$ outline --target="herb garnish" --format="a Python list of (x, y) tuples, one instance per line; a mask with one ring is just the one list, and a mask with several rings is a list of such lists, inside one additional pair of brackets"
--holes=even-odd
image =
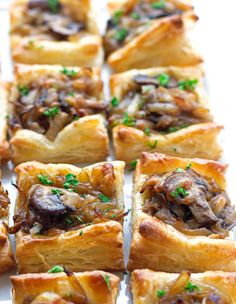
[(157, 9), (161, 9), (165, 7), (165, 1), (164, 0), (160, 0), (160, 1), (155, 2), (151, 4), (152, 8)]
[(157, 144), (158, 144), (158, 140), (156, 140), (153, 142), (149, 141), (148, 144), (148, 146), (152, 149), (156, 148)]
[(101, 193), (99, 196), (99, 198), (103, 203), (107, 203), (111, 201), (108, 197)]
[(121, 28), (117, 30), (115, 34), (114, 39), (119, 42), (123, 42), (127, 36), (128, 36), (129, 32), (128, 30), (124, 28)]
[(131, 17), (136, 20), (139, 20), (140, 19), (140, 15), (136, 12), (134, 10), (131, 14)]
[(41, 174), (38, 174), (37, 176), (40, 182), (44, 185), (51, 185), (53, 184), (52, 180), (50, 180), (49, 176)]
[(123, 12), (122, 10), (118, 10), (113, 14), (113, 18), (112, 19), (114, 24), (117, 25), (119, 24), (120, 20), (121, 16), (122, 18)]
[(166, 295), (166, 291), (162, 290), (157, 290), (157, 294), (156, 294), (158, 298), (164, 297)]
[(64, 185), (64, 188), (69, 189), (72, 187), (74, 187), (78, 185), (79, 183), (79, 181), (77, 180), (75, 175), (70, 173), (66, 175), (65, 178), (66, 180), (63, 185)]
[(157, 79), (159, 81), (159, 85), (163, 86), (167, 86), (169, 84), (170, 80), (170, 76), (168, 74), (162, 73), (164, 74), (160, 74)]
[(51, 12), (55, 14), (58, 12), (59, 8), (59, 1), (57, 0), (48, 0), (48, 6)]
[(179, 89), (183, 90), (192, 91), (195, 89), (198, 83), (198, 80), (196, 79), (192, 79), (194, 80), (188, 80), (180, 81), (178, 84)]
[(84, 223), (84, 221), (78, 216), (76, 216), (76, 218), (80, 223)]
[(176, 168), (176, 170), (175, 171), (179, 173), (182, 172), (183, 172), (185, 171), (181, 168)]
[(119, 105), (119, 101), (117, 97), (112, 97), (111, 102), (112, 107), (117, 107)]
[(106, 284), (108, 289), (111, 289), (110, 278), (110, 276), (108, 275), (103, 275), (103, 278)]
[(167, 133), (172, 133), (180, 130), (189, 126), (188, 124), (182, 124), (184, 125), (170, 127), (167, 129)]
[(200, 288), (196, 285), (190, 282), (189, 281), (185, 287), (185, 290), (189, 292), (193, 292), (195, 290), (200, 291)]
[(192, 164), (191, 163), (189, 164), (186, 165), (186, 170), (191, 168)]
[(79, 232), (79, 236), (82, 236), (83, 235), (83, 231), (82, 230)]
[(73, 69), (67, 69), (66, 67), (62, 67), (64, 68), (61, 70), (61, 73), (67, 76), (72, 78), (77, 76), (78, 74), (78, 72)]
[(136, 121), (133, 117), (129, 117), (128, 113), (126, 112), (125, 111), (123, 119), (123, 123), (124, 125), (132, 127), (135, 126), (136, 122)]
[(150, 136), (151, 132), (150, 128), (146, 127), (144, 130), (144, 133), (148, 136)]
[(60, 107), (56, 106), (52, 108), (48, 108), (50, 109), (44, 111), (43, 114), (44, 115), (48, 117), (53, 118), (59, 113), (59, 108)]
[(137, 160), (134, 160), (130, 162), (131, 170), (134, 170), (136, 168), (137, 164)]
[(51, 189), (51, 193), (59, 196), (62, 195), (63, 195), (63, 191), (59, 189)]
[(64, 271), (63, 267), (59, 266), (60, 265), (57, 265), (53, 266), (50, 270), (49, 268), (48, 273), (57, 273), (64, 272)]
[(73, 224), (73, 219), (71, 217), (67, 217), (65, 220), (66, 225), (68, 225), (68, 226), (72, 224)]
[(178, 197), (184, 198), (189, 195), (188, 191), (187, 191), (182, 187), (178, 187), (180, 186), (176, 187), (175, 191), (173, 191), (169, 194), (172, 194), (170, 195), (177, 198)]
[(18, 91), (20, 92), (21, 96), (27, 96), (29, 93), (29, 88), (27, 86), (23, 85), (18, 85)]

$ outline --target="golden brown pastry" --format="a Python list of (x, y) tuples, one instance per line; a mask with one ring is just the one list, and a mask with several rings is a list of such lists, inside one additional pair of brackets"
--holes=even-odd
[(7, 141), (7, 102), (6, 91), (4, 88), (4, 84), (0, 83), (0, 110), (1, 108), (0, 115), (0, 160), (5, 159), (7, 159), (9, 156), (9, 145)]
[(103, 100), (103, 84), (100, 77), (100, 70), (96, 68), (82, 68), (41, 65), (17, 65), (15, 69), (16, 79), (11, 88), (9, 94), (9, 102), (12, 106), (12, 114), (9, 121), (11, 141), (10, 141), (13, 161), (16, 163), (32, 160), (36, 160), (44, 162), (64, 162), (68, 163), (91, 162), (105, 160), (108, 154), (108, 137), (103, 114), (107, 104)]
[(30, 162), (19, 165), (16, 169), (17, 176), (18, 194), (14, 219), (15, 225), (9, 229), (11, 233), (16, 233), (16, 255), (19, 273), (36, 272), (45, 272), (54, 265), (64, 266), (70, 271), (81, 271), (98, 269), (109, 270), (120, 270), (124, 269), (123, 252), (122, 223), (125, 215), (123, 207), (123, 176), (124, 162), (115, 161), (95, 164), (82, 169), (74, 166), (62, 164), (55, 165), (51, 164), (46, 165), (38, 162)]
[(62, 64), (66, 66), (101, 66), (103, 61), (102, 41), (95, 21), (94, 14), (91, 9), (90, 0), (14, 0), (10, 8), (11, 24), (11, 39), (13, 60), (17, 62), (29, 64)]
[(96, 303), (103, 304), (115, 304), (119, 286), (119, 278), (112, 274), (101, 271), (95, 271), (79, 273), (63, 273), (65, 272), (57, 273), (59, 266), (52, 267), (52, 273), (28, 274), (16, 276), (12, 276), (11, 279), (13, 286), (13, 304), (20, 304), (30, 303), (35, 304), (71, 304), (76, 303), (87, 304), (92, 304)]
[(132, 270), (139, 268), (149, 268), (153, 270), (172, 272), (180, 272), (184, 270), (195, 272), (201, 272), (211, 270), (236, 271), (236, 243), (233, 239), (230, 231), (236, 223), (236, 212), (225, 190), (225, 181), (224, 174), (226, 165), (213, 161), (198, 159), (186, 159), (168, 156), (156, 153), (143, 153), (137, 165), (135, 174), (133, 196), (133, 237), (128, 267)]
[(214, 122), (212, 116), (210, 115), (203, 87), (203, 76), (202, 70), (198, 67), (188, 67), (184, 68), (174, 67), (159, 67), (143, 70), (132, 70), (124, 73), (112, 75), (110, 81), (111, 96), (113, 96), (111, 102), (109, 114), (109, 121), (112, 131), (116, 158), (126, 161), (131, 161), (136, 159), (143, 151), (158, 152), (176, 156), (187, 157), (198, 157), (212, 159), (218, 159), (221, 154), (221, 149), (217, 141), (217, 136), (222, 128)]
[(190, 66), (201, 63), (202, 59), (198, 53), (193, 48), (192, 43), (189, 37), (189, 32), (198, 18), (193, 13), (193, 7), (187, 1), (171, 0), (161, 0), (157, 1), (151, 0), (119, 0), (117, 1), (109, 1), (108, 6), (111, 17), (107, 25), (106, 33), (104, 37), (104, 46), (108, 62), (115, 71), (119, 72), (135, 68), (144, 68), (156, 66), (168, 66), (172, 65), (181, 66)]
[(146, 269), (136, 270), (132, 273), (132, 291), (134, 304), (156, 304), (185, 303), (189, 303), (202, 304), (206, 303), (211, 304), (217, 303), (224, 304), (231, 304), (236, 303), (236, 273), (229, 273), (218, 271), (210, 271), (202, 273), (191, 274), (188, 272), (184, 271), (180, 274), (172, 273), (156, 272)]
[(14, 264), (14, 260), (11, 246), (6, 227), (3, 223), (8, 224), (9, 211), (9, 207), (10, 203), (7, 192), (5, 191), (4, 190), (2, 185), (0, 181), (0, 273), (1, 273), (8, 270), (12, 268)]

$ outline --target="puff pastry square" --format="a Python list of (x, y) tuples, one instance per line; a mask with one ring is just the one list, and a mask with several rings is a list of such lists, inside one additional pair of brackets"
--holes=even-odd
[(11, 279), (13, 286), (13, 304), (20, 304), (29, 303), (36, 304), (51, 304), (55, 303), (62, 304), (80, 303), (91, 304), (97, 303), (102, 304), (115, 304), (119, 286), (119, 278), (112, 274), (101, 271), (90, 271), (92, 272), (74, 273), (52, 273), (30, 274), (16, 276), (12, 276)]
[(172, 65), (181, 66), (189, 66), (201, 63), (202, 59), (195, 49), (189, 35), (198, 18), (193, 14), (193, 7), (187, 1), (171, 0), (162, 1), (146, 0), (120, 0), (118, 1), (109, 1), (108, 6), (111, 17), (108, 22), (106, 32), (104, 38), (104, 46), (108, 62), (114, 71), (119, 72), (135, 68), (146, 68), (156, 66), (168, 66)]
[(122, 223), (125, 215), (123, 207), (123, 178), (124, 162), (115, 161), (95, 164), (82, 169), (71, 165), (60, 164), (56, 165), (52, 164), (47, 165), (36, 162), (30, 162), (19, 165), (16, 169), (19, 194), (16, 202), (15, 225), (10, 229), (12, 233), (16, 233), (16, 255), (19, 273), (45, 272), (54, 265), (64, 266), (70, 271), (80, 271), (100, 269), (105, 270), (120, 270), (124, 269), (123, 252)]
[(91, 66), (101, 66), (103, 62), (103, 57), (102, 40), (99, 34), (93, 11), (91, 10), (90, 0), (14, 0), (10, 8), (11, 26), (11, 40), (13, 61), (26, 64), (62, 64), (70, 66), (80, 66), (84, 67)]
[(229, 273), (218, 271), (210, 271), (202, 273), (197, 273), (191, 274), (185, 271), (180, 274), (160, 272), (156, 272), (146, 269), (141, 270), (135, 270), (132, 274), (132, 283), (133, 303), (136, 304), (177, 303), (172, 301), (179, 301), (178, 303), (182, 303), (185, 299), (186, 303), (221, 303), (228, 304), (236, 302), (236, 273)]
[(11, 246), (6, 226), (3, 223), (8, 224), (9, 212), (9, 208), (10, 202), (6, 190), (5, 192), (2, 185), (0, 181), (0, 273), (1, 273), (8, 270), (12, 268), (14, 264), (14, 260)]
[(96, 68), (82, 68), (42, 65), (16, 65), (15, 72), (16, 79), (8, 93), (9, 104), (12, 105), (11, 112), (11, 116), (9, 121), (10, 129), (10, 142), (12, 154), (12, 158), (15, 163), (20, 163), (26, 161), (35, 160), (45, 162), (64, 162), (68, 163), (89, 162), (93, 162), (105, 160), (108, 154), (108, 137), (104, 117), (104, 111), (106, 108), (106, 104), (103, 100), (103, 84), (100, 77), (100, 70)]
[(119, 74), (112, 75), (110, 79), (110, 88), (112, 97), (109, 114), (109, 120), (112, 130), (115, 153), (116, 158), (128, 162), (136, 159), (142, 151), (164, 153), (175, 156), (188, 157), (197, 157), (209, 159), (218, 159), (221, 154), (221, 149), (217, 141), (217, 136), (222, 127), (214, 122), (209, 110), (203, 86), (203, 73), (201, 67), (188, 67), (184, 68), (176, 67), (160, 67), (141, 70), (132, 70)]
[(9, 158), (9, 145), (7, 139), (7, 100), (6, 91), (4, 88), (5, 85), (2, 83), (0, 83), (0, 110), (1, 108), (0, 115), (0, 160)]
[(156, 153), (143, 153), (136, 168), (133, 194), (133, 237), (128, 265), (129, 269), (148, 268), (155, 270), (171, 272), (179, 272), (186, 270), (193, 272), (201, 272), (211, 270), (236, 271), (236, 243), (229, 232), (236, 223), (236, 214), (235, 209), (225, 191), (225, 181), (224, 174), (226, 167), (225, 165), (214, 161), (198, 159), (186, 159), (168, 156)]

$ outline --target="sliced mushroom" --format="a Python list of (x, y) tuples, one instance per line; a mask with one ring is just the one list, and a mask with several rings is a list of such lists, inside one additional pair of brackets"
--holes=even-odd
[(65, 37), (77, 34), (80, 31), (84, 29), (85, 29), (85, 25), (83, 22), (77, 23), (79, 22), (74, 22), (69, 18), (65, 16), (58, 16), (58, 18), (49, 22), (49, 27), (52, 32), (58, 35)]
[(134, 80), (136, 84), (143, 86), (144, 85), (151, 85), (158, 86), (159, 84), (158, 80), (152, 77), (150, 77), (146, 75), (143, 75), (139, 74), (141, 75), (137, 75), (132, 79)]
[(28, 8), (31, 9), (39, 9), (37, 8), (44, 10), (45, 10), (49, 9), (48, 0), (30, 0), (28, 3)]
[(69, 116), (68, 114), (63, 112), (59, 112), (50, 122), (50, 126), (47, 132), (46, 133), (46, 137), (50, 140), (54, 140), (57, 136), (59, 132), (63, 129), (68, 122), (69, 120)]

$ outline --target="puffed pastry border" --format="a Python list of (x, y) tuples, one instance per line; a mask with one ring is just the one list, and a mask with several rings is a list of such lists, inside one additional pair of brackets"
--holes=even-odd
[[(13, 287), (13, 304), (24, 304), (26, 299), (33, 299), (41, 294), (48, 292), (49, 292), (48, 296), (50, 299), (50, 293), (55, 293), (62, 297), (66, 296), (75, 290), (75, 286), (71, 285), (66, 274), (62, 273), (52, 274), (44, 273), (38, 274), (28, 274), (10, 277)], [(90, 271), (92, 272), (75, 273), (75, 275), (82, 291), (85, 295), (89, 304), (99, 303), (100, 304), (115, 304), (118, 292), (120, 279), (113, 274), (101, 271)], [(47, 295), (44, 299), (45, 301), (41, 303), (56, 303), (54, 302), (46, 301)], [(109, 283), (105, 282), (106, 277), (109, 277)]]
[[(113, 128), (112, 133), (116, 159), (123, 160), (127, 162), (135, 160), (143, 151), (164, 153), (170, 155), (184, 157), (196, 157), (216, 160), (220, 158), (222, 150), (217, 141), (217, 136), (223, 127), (214, 122), (208, 122), (189, 126), (169, 134), (153, 133), (150, 136), (146, 136), (143, 131), (135, 128), (123, 125), (119, 125)], [(136, 69), (122, 73), (112, 75), (110, 79), (110, 84), (111, 96), (116, 96), (122, 103), (122, 99), (129, 90), (135, 75), (142, 74), (152, 76), (163, 73), (169, 73), (181, 81), (181, 80), (192, 79), (199, 79), (195, 91), (198, 95), (199, 103), (208, 107), (208, 103), (205, 94), (203, 86), (203, 73), (201, 67), (188, 67), (182, 68), (173, 66), (171, 67), (160, 67), (141, 70)], [(156, 147), (152, 148), (149, 143), (152, 143), (157, 141)]]
[[(9, 217), (9, 213), (6, 217), (0, 218), (0, 273), (4, 272), (14, 267), (14, 259), (11, 245), (8, 233), (7, 232), (6, 226), (3, 223), (4, 221), (7, 225), (8, 223)], [(0, 196), (4, 190), (0, 181)], [(0, 171), (0, 175), (1, 177), (1, 173)], [(0, 204), (1, 206), (1, 202), (0, 200)]]
[[(158, 289), (163, 290), (177, 278), (179, 274), (174, 273), (156, 272), (152, 271), (148, 269), (142, 269), (136, 270), (132, 273), (132, 278), (131, 280), (133, 299), (134, 304), (157, 304), (157, 298), (156, 293)], [(209, 272), (191, 274), (191, 282), (198, 284), (208, 285), (213, 287), (219, 290), (223, 294), (229, 297), (233, 304), (236, 302), (236, 273), (230, 273), (219, 271), (207, 271)]]
[(7, 140), (7, 111), (8, 113), (7, 106), (7, 98), (6, 94), (5, 85), (4, 83), (0, 82), (0, 110), (1, 108), (0, 115), (0, 161), (3, 160), (8, 159), (9, 157), (9, 144)]
[[(146, 31), (136, 37), (119, 49), (110, 54), (107, 61), (114, 71), (120, 72), (135, 68), (146, 68), (156, 66), (168, 66), (172, 65), (181, 66), (191, 66), (196, 64), (200, 64), (203, 60), (199, 53), (195, 49), (189, 36), (194, 24), (199, 19), (193, 13), (193, 7), (185, 1), (173, 0), (169, 0), (185, 11), (182, 15), (176, 15), (151, 21), (149, 26)], [(116, 1), (110, 1), (107, 6), (112, 16), (116, 10), (129, 10), (136, 4), (137, 0), (120, 0)]]
[[(17, 164), (27, 161), (36, 160), (46, 163), (55, 162), (68, 163), (95, 162), (105, 160), (109, 153), (109, 143), (107, 131), (105, 125), (105, 120), (103, 114), (96, 114), (83, 117), (78, 120), (73, 121), (62, 130), (58, 134), (54, 141), (50, 141), (42, 134), (37, 133), (31, 130), (21, 129), (16, 131), (10, 141), (11, 151), (11, 156), (14, 163)], [(12, 86), (17, 87), (18, 84), (25, 85), (33, 81), (37, 81), (37, 78), (46, 75), (56, 75), (62, 70), (62, 66), (36, 65), (23, 65), (19, 64), (15, 66), (15, 75), (16, 79)], [(74, 67), (73, 70), (78, 71), (79, 75), (86, 75), (89, 70), (91, 73), (91, 78), (97, 81), (101, 81), (100, 69), (96, 68), (82, 68)], [(98, 89), (97, 96), (99, 102), (103, 102), (103, 96), (102, 87)], [(7, 93), (9, 100), (11, 90), (10, 88)]]
[(168, 156), (163, 154), (153, 153), (142, 153), (140, 160), (138, 162), (135, 173), (133, 191), (133, 235), (128, 266), (129, 270), (148, 268), (154, 270), (170, 272), (179, 272), (186, 270), (193, 272), (202, 272), (210, 270), (220, 270), (230, 272), (236, 271), (236, 243), (231, 237), (224, 239), (202, 236), (187, 236), (175, 229), (174, 227), (163, 222), (142, 212), (142, 199), (140, 190), (146, 178), (156, 173), (161, 174), (179, 168), (185, 168), (187, 164), (192, 164), (191, 168), (204, 176), (214, 179), (222, 189), (225, 189), (225, 179), (224, 174), (227, 166), (221, 163), (213, 161), (200, 159), (186, 159)]
[[(118, 222), (110, 220), (102, 223), (90, 225), (78, 230), (68, 231), (57, 236), (46, 237), (38, 237), (19, 231), (16, 235), (16, 258), (19, 273), (24, 273), (45, 272), (54, 265), (65, 265), (68, 270), (73, 271), (85, 271), (97, 269), (108, 270), (124, 270), (123, 245), (123, 232), (122, 225)], [(53, 181), (56, 176), (71, 173), (77, 175), (84, 169), (91, 177), (92, 168), (100, 163), (86, 167), (82, 169), (71, 165), (63, 164), (50, 164), (46, 165), (38, 162), (29, 162), (20, 165), (15, 169), (17, 176), (18, 188), (19, 190), (16, 202), (16, 211), (23, 207), (26, 202), (25, 198), (31, 186), (37, 182), (37, 174), (46, 174)], [(123, 210), (124, 206), (123, 195), (124, 163), (120, 161), (111, 162), (114, 168), (117, 208)]]
[(62, 4), (68, 7), (73, 13), (77, 12), (86, 16), (88, 32), (80, 37), (75, 41), (59, 41), (39, 40), (35, 39), (33, 47), (28, 47), (30, 41), (32, 41), (32, 37), (23, 37), (14, 32), (14, 27), (24, 22), (24, 9), (28, 1), (29, 0), (14, 0), (10, 7), (11, 31), (11, 44), (13, 61), (26, 64), (64, 64), (65, 66), (98, 67), (102, 66), (104, 54), (102, 46), (102, 39), (99, 35), (99, 31), (96, 22), (95, 15), (91, 7), (90, 0), (60, 0)]

